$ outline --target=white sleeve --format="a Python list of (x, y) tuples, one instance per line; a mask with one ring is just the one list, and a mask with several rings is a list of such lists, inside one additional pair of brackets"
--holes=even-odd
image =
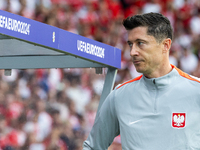
[(114, 94), (114, 90), (113, 92), (111, 92), (102, 105), (100, 110), (96, 117), (96, 119), (92, 129), (87, 139), (83, 144), (83, 150), (107, 150), (107, 149), (111, 144), (116, 136), (119, 135), (119, 125), (115, 108)]

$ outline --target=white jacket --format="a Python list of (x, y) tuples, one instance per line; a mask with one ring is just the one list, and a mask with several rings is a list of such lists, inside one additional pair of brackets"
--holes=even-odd
[(103, 104), (95, 121), (93, 128), (83, 146), (84, 146), (83, 150), (106, 150), (112, 142), (115, 137), (120, 134), (121, 138), (122, 148), (124, 150), (200, 150), (200, 81), (183, 72), (174, 66), (172, 65), (173, 69), (170, 73), (162, 77), (149, 79), (144, 76), (140, 76), (121, 85), (111, 92)]

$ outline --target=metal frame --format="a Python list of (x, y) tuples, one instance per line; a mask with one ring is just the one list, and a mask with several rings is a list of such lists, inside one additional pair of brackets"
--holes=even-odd
[(111, 68), (112, 67), (108, 68), (108, 69), (105, 80), (102, 93), (101, 95), (99, 104), (97, 112), (98, 113), (103, 103), (110, 92), (112, 91), (114, 84), (117, 73), (117, 69), (115, 68)]
[[(28, 69), (51, 68), (96, 68), (96, 73), (98, 74), (102, 72), (102, 68), (108, 68), (100, 101), (98, 109), (99, 110), (106, 97), (110, 93), (113, 88), (117, 72), (117, 69), (121, 67), (121, 50), (111, 46), (86, 38), (63, 30), (49, 25), (45, 24), (20, 16), (7, 12), (0, 10), (0, 69), (5, 69), (5, 75), (11, 75), (11, 69)], [(24, 31), (25, 27), (29, 27), (28, 32)], [(101, 51), (102, 55), (96, 55), (100, 53)], [(22, 26), (24, 27), (22, 32)]]

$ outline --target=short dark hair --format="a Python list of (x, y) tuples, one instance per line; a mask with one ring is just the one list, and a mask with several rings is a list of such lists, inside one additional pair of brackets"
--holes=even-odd
[(135, 15), (131, 17), (126, 18), (123, 22), (123, 24), (126, 29), (127, 30), (131, 30), (137, 27), (143, 26), (148, 28), (147, 30), (147, 34), (150, 35), (154, 36), (157, 42), (161, 42), (166, 38), (170, 38), (172, 41), (173, 37), (173, 29), (170, 22), (168, 18), (163, 15), (159, 13), (151, 13), (153, 12), (149, 13)]

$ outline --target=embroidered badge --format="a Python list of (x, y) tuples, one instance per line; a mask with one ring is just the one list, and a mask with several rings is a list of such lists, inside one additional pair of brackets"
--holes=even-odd
[(186, 113), (172, 113), (172, 127), (177, 128), (184, 128), (185, 127)]

